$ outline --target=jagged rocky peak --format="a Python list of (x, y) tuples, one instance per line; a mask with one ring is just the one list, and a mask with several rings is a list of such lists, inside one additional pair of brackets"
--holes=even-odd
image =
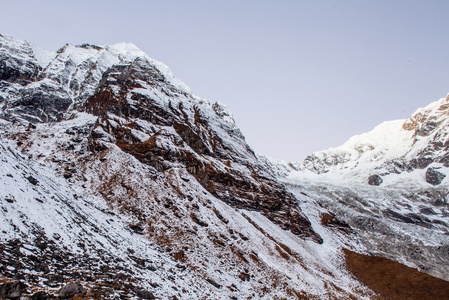
[(183, 92), (190, 93), (188, 87), (174, 76), (166, 65), (150, 58), (133, 44), (129, 43), (121, 43), (113, 45), (103, 45), (99, 46), (85, 44), (78, 46), (67, 44), (55, 52), (50, 52), (37, 48), (28, 42), (5, 36), (0, 36), (0, 46), (0, 75), (3, 81), (0, 93), (0, 104), (3, 109), (2, 114), (8, 120), (23, 118), (28, 121), (37, 122), (57, 121), (69, 116), (73, 109), (83, 103), (93, 94), (105, 72), (114, 65), (129, 64), (138, 59), (146, 61), (159, 71), (167, 81)]
[(15, 82), (22, 85), (29, 83), (39, 72), (42, 68), (35, 57), (33, 50), (28, 42), (14, 39), (6, 36), (0, 35), (0, 80), (13, 83)]
[(227, 106), (223, 103), (219, 101), (216, 101), (212, 106), (212, 107), (218, 116), (228, 123), (235, 131), (238, 134), (244, 139), (244, 137), (237, 125), (234, 119), (234, 117), (232, 113)]
[(438, 128), (447, 118), (449, 111), (449, 94), (444, 98), (440, 99), (439, 101), (435, 102), (424, 108), (419, 109), (407, 120), (403, 123), (402, 128), (408, 131), (415, 131), (415, 135), (424, 136), (431, 134), (432, 131)]

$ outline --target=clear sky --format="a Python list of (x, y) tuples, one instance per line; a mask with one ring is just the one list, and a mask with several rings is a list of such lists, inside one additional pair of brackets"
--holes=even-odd
[(32, 41), (43, 49), (56, 50), (66, 43), (112, 44), (119, 42), (132, 42), (151, 57), (168, 65), (177, 77), (189, 85), (194, 93), (212, 102), (221, 101), (229, 106), (248, 142), (256, 152), (278, 159), (301, 160), (308, 154), (342, 144), (350, 137), (370, 130), (382, 121), (406, 118), (417, 109), (445, 96), (449, 91), (449, 1), (443, 0), (412, 1), (378, 0), (305, 1), (273, 0), (206, 0), (166, 0), (88, 1), (0, 0), (0, 33)]

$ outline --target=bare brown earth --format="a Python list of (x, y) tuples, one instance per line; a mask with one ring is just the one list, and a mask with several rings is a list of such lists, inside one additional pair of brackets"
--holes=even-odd
[(414, 300), (418, 299), (423, 300), (427, 299), (432, 300), (438, 300), (449, 299), (449, 282), (443, 280), (424, 273), (391, 260), (381, 257), (363, 255), (344, 249), (348, 269), (354, 274), (354, 276), (379, 295), (378, 299), (407, 300)]

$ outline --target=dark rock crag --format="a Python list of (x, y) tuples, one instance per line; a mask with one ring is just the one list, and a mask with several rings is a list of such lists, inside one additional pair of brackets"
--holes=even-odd
[(369, 185), (378, 186), (382, 184), (383, 180), (380, 175), (374, 174), (376, 175), (371, 175), (368, 179), (368, 183)]
[(446, 175), (438, 171), (433, 168), (429, 167), (426, 172), (425, 177), (426, 182), (427, 182), (435, 186), (435, 185), (439, 185), (443, 181), (446, 176)]

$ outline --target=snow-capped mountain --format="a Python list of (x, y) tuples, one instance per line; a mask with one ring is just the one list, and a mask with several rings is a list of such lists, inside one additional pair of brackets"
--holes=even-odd
[(409, 119), (384, 122), (369, 132), (351, 138), (341, 146), (312, 154), (301, 162), (284, 162), (261, 158), (265, 165), (299, 197), (305, 194), (356, 230), (362, 244), (373, 253), (388, 257), (439, 277), (448, 280), (449, 268), (447, 262), (449, 258), (449, 208), (448, 204), (449, 184), (447, 177), (449, 164), (449, 95), (423, 108), (418, 109)]
[[(328, 178), (335, 176), (351, 180), (355, 180), (361, 183), (367, 182), (373, 185), (394, 185), (400, 173), (402, 178), (405, 173), (416, 175), (416, 182), (426, 185), (422, 181), (435, 186), (445, 182), (445, 175), (449, 162), (448, 142), (449, 138), (449, 94), (448, 96), (417, 110), (409, 119), (384, 122), (369, 132), (351, 138), (344, 144), (338, 147), (311, 154), (302, 163), (291, 163), (286, 166), (291, 170), (307, 170), (315, 174), (329, 173)], [(369, 178), (372, 175), (379, 175), (377, 181)], [(425, 176), (422, 176), (421, 171), (425, 171)]]
[[(92, 298), (134, 297), (148, 299), (190, 299), (259, 298), (276, 299), (315, 295), (338, 297), (371, 293), (342, 268), (343, 256), (338, 247), (329, 247), (334, 241), (318, 234), (300, 208), (297, 199), (264, 168), (246, 142), (226, 107), (220, 103), (212, 104), (193, 95), (185, 85), (174, 77), (165, 65), (151, 59), (132, 44), (64, 46), (55, 53), (41, 51), (27, 42), (0, 35), (1, 180), (0, 196), (2, 208), (0, 213), (1, 261), (2, 280), (20, 278), (27, 287), (26, 292), (65, 297), (65, 283), (70, 282), (80, 284), (72, 286), (73, 294), (82, 293)], [(0, 298), (15, 287), (2, 287)], [(330, 264), (327, 255), (334, 258)]]
[[(266, 166), (269, 162), (258, 158), (247, 143), (226, 106), (220, 103), (213, 104), (192, 94), (188, 87), (176, 78), (165, 65), (152, 59), (132, 44), (102, 45), (66, 45), (54, 53), (39, 49), (28, 42), (0, 35), (0, 298), (50, 299), (369, 299), (393, 293), (393, 289), (380, 288), (363, 279), (367, 272), (359, 272), (361, 257), (369, 253), (364, 236), (361, 241), (352, 227), (337, 218), (330, 209), (318, 205), (314, 194), (307, 196), (281, 183)], [(448, 288), (443, 281), (403, 266), (395, 268), (423, 279), (422, 295), (446, 295)], [(389, 277), (371, 274), (372, 278)], [(441, 287), (434, 292), (429, 286)], [(291, 167), (283, 167), (287, 175)]]

